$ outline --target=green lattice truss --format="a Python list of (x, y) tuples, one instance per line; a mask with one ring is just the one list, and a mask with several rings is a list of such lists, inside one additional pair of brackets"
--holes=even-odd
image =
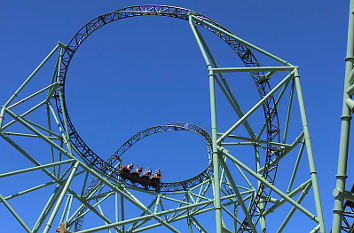
[[(24, 232), (52, 232), (61, 223), (65, 223), (66, 228), (73, 232), (76, 228), (81, 232), (94, 232), (106, 229), (110, 232), (138, 232), (162, 226), (165, 232), (216, 232), (249, 232), (286, 232), (288, 224), (308, 226), (308, 232), (325, 232), (320, 201), (319, 192), (299, 76), (297, 67), (261, 49), (214, 25), (210, 24), (213, 29), (233, 38), (278, 66), (238, 67), (218, 67), (200, 32), (194, 24), (201, 19), (191, 15), (189, 23), (207, 66), (210, 87), (211, 127), (213, 147), (210, 156), (214, 168), (213, 175), (197, 185), (184, 191), (168, 192), (155, 192), (127, 186), (104, 175), (87, 164), (70, 141), (66, 124), (61, 125), (56, 111), (53, 106), (55, 95), (61, 96), (59, 76), (62, 55), (67, 45), (59, 43), (2, 107), (0, 115), (0, 137), (17, 151), (27, 168), (18, 165), (11, 164), (12, 155), (2, 154), (1, 163), (9, 163), (6, 170), (0, 171), (0, 183), (14, 178), (19, 185), (14, 188), (2, 188), (0, 196), (0, 212), (14, 217)], [(224, 73), (231, 73), (236, 76), (240, 73), (251, 73), (253, 72), (265, 72), (267, 81), (273, 86), (269, 92), (247, 110), (240, 107)], [(257, 131), (249, 119), (257, 112), (262, 111), (263, 104), (270, 98), (274, 98), (282, 128), (279, 130), (280, 140), (269, 141), (264, 134), (267, 122), (263, 119), (258, 120), (264, 125)], [(215, 89), (223, 93), (225, 102), (230, 105), (235, 114), (235, 123), (224, 132), (218, 131), (216, 117), (218, 113), (215, 102)], [(56, 61), (52, 75), (47, 79), (47, 83), (41, 82), (42, 87), (37, 87), (38, 83), (34, 82), (40, 69), (45, 66), (51, 66)], [(25, 203), (30, 203), (38, 194), (46, 195), (28, 217)], [(236, 152), (241, 147), (250, 147), (254, 152), (249, 155), (247, 161)], [(275, 159), (266, 163), (260, 151), (268, 149), (276, 155)], [(263, 176), (265, 168), (279, 170), (276, 179)], [(86, 190), (91, 179), (97, 179), (97, 185)], [(237, 134), (239, 128), (244, 128), (248, 135)], [(290, 131), (298, 129), (292, 140), (288, 135)], [(38, 151), (39, 145), (47, 145), (47, 151)], [(307, 155), (308, 164), (299, 166), (305, 160), (303, 154)], [(277, 178), (282, 180), (287, 179), (287, 183), (277, 184)], [(292, 103), (297, 96), (298, 108)], [(28, 90), (38, 89), (27, 96)], [(28, 180), (33, 175), (39, 179)], [(298, 118), (290, 116), (298, 114)]]

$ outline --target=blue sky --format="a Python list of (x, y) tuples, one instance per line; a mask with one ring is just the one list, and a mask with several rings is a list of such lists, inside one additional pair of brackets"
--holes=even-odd
[[(154, 125), (171, 122), (189, 122), (200, 125), (210, 131), (208, 85), (205, 66), (189, 27), (185, 22), (176, 22), (170, 19), (148, 18), (126, 20), (120, 24), (107, 26), (86, 41), (75, 56), (69, 70), (67, 89), (68, 106), (71, 118), (80, 134), (91, 147), (100, 154), (109, 154), (114, 151), (128, 138), (140, 130)], [(300, 67), (301, 80), (320, 188), (322, 204), (327, 231), (331, 228), (333, 201), (332, 190), (334, 189), (339, 145), (340, 126), (346, 45), (349, 2), (345, 1), (270, 1), (152, 1), (148, 3), (173, 5), (195, 10), (215, 20), (238, 36)], [(97, 16), (127, 6), (145, 3), (138, 1), (29, 1), (19, 2), (0, 0), (0, 18), (2, 25), (0, 40), (0, 57), (1, 71), (0, 100), (1, 106), (22, 82), (59, 41), (67, 43), (80, 27)], [(175, 170), (168, 179), (180, 178), (176, 164), (186, 163), (189, 171), (185, 178), (201, 170), (207, 163), (203, 157), (182, 157), (185, 151), (197, 154), (204, 149), (202, 139), (193, 135), (183, 139), (177, 135), (171, 135), (164, 137), (158, 135), (139, 144), (130, 154), (139, 160), (139, 153), (149, 160), (158, 160), (166, 154), (172, 154), (161, 163), (164, 170)], [(222, 64), (230, 66), (234, 64), (231, 56), (216, 38), (209, 38)], [(1, 160), (12, 160), (7, 154), (13, 152), (1, 141)], [(252, 92), (242, 87), (239, 92), (244, 98), (244, 106), (256, 96), (246, 96)], [(348, 167), (348, 184), (353, 183), (353, 168)], [(149, 162), (143, 163), (155, 170), (159, 163)], [(176, 142), (183, 142), (183, 148), (176, 146)], [(8, 169), (0, 165), (0, 173)], [(348, 164), (353, 164), (353, 158), (349, 158)], [(157, 153), (155, 148), (162, 148)], [(2, 185), (1, 192), (6, 188)]]

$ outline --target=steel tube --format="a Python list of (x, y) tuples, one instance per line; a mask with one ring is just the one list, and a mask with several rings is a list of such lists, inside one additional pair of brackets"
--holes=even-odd
[(290, 92), (289, 100), (288, 105), (286, 120), (284, 129), (283, 140), (283, 141), (281, 142), (286, 143), (287, 136), (289, 123), (290, 117), (292, 106), (294, 90), (294, 80), (293, 80)]
[(233, 132), (239, 125), (243, 123), (244, 119), (245, 120), (254, 112), (268, 99), (285, 83), (292, 77), (293, 73), (292, 71), (290, 74), (289, 74), (276, 86), (266, 95), (253, 107), (228, 130), (217, 140), (217, 144), (221, 142)]
[[(341, 131), (339, 151), (338, 160), (338, 165), (336, 179), (336, 187), (335, 189), (341, 192), (345, 192), (345, 186), (347, 175), (347, 170), (348, 152), (349, 146), (350, 126), (352, 117), (351, 112), (345, 101), (351, 97), (344, 91), (343, 94), (342, 112), (341, 121)], [(354, 16), (353, 12), (354, 6), (354, 0), (350, 0), (349, 13), (348, 31), (347, 48), (347, 52), (345, 62), (346, 62), (345, 69), (344, 90), (347, 90), (350, 84), (352, 84), (354, 77), (353, 62), (354, 64)], [(341, 195), (335, 197), (333, 213), (333, 217), (332, 230), (333, 233), (340, 233), (341, 231), (342, 218), (344, 207), (344, 197)]]
[(219, 164), (217, 144), (217, 133), (216, 114), (215, 91), (215, 75), (213, 71), (212, 72), (212, 67), (202, 44), (201, 40), (200, 40), (194, 24), (192, 21), (192, 16), (189, 16), (189, 23), (196, 40), (197, 40), (198, 45), (206, 63), (208, 70), (209, 81), (210, 107), (211, 118), (212, 138), (212, 150), (213, 170), (214, 172), (213, 181), (214, 204), (216, 219), (216, 233), (222, 233), (222, 224), (221, 209), (220, 194), (220, 190), (219, 181), (220, 183), (219, 174)]
[(224, 167), (225, 171), (226, 174), (233, 189), (236, 195), (238, 201), (241, 206), (242, 209), (246, 217), (247, 221), (253, 232), (257, 232), (255, 228), (254, 224), (251, 217), (249, 215), (248, 210), (245, 205), (245, 204), (242, 199), (240, 192), (239, 192), (235, 182), (234, 181), (231, 174), (228, 169), (225, 163), (221, 158), (220, 161), (220, 162), (223, 167)]
[[(233, 94), (231, 90), (222, 73), (219, 73), (219, 74), (221, 81), (224, 85), (225, 86), (222, 86), (219, 80), (215, 76), (215, 80), (224, 94), (227, 99), (232, 107), (236, 113), (240, 118), (244, 115), (239, 104)], [(211, 68), (213, 69), (218, 68), (216, 61), (212, 55), (209, 48), (205, 42), (198, 29), (195, 26), (195, 30), (198, 36), (198, 37), (210, 59), (215, 68)], [(247, 120), (243, 123), (250, 136), (254, 139), (255, 135), (249, 124)]]
[(295, 67), (291, 66), (278, 66), (266, 67), (260, 66), (262, 67), (221, 67), (213, 68), (212, 70), (216, 73), (224, 73), (243, 72), (255, 72), (274, 71), (293, 71)]
[(55, 206), (49, 219), (47, 224), (46, 225), (44, 230), (43, 233), (47, 233), (51, 227), (51, 225), (57, 213), (66, 193), (72, 180), (79, 165), (79, 162), (76, 162), (63, 188)]
[(35, 167), (24, 169), (19, 170), (2, 174), (0, 174), (0, 178), (3, 178), (9, 176), (20, 174), (27, 172), (34, 171), (40, 169), (46, 168), (48, 167), (57, 166), (61, 164), (64, 164), (69, 163), (74, 161), (73, 159), (69, 159), (69, 160), (57, 162), (49, 164), (41, 165)]
[(319, 221), (318, 218), (302, 206), (285, 194), (283, 192), (273, 185), (259, 174), (255, 172), (244, 164), (238, 160), (233, 156), (227, 152), (222, 148), (220, 148), (220, 149), (225, 156), (226, 156), (232, 161), (237, 164), (251, 175), (263, 183), (287, 201), (305, 214), (305, 215), (309, 217), (313, 220), (317, 222)]
[(320, 231), (321, 233), (325, 233), (325, 228), (324, 224), (321, 204), (320, 199), (318, 183), (317, 178), (317, 174), (314, 161), (311, 143), (309, 130), (306, 116), (305, 109), (302, 92), (300, 81), (300, 79), (297, 68), (296, 70), (295, 68), (295, 75), (294, 77), (296, 90), (298, 98), (298, 100), (301, 116), (303, 128), (304, 135), (304, 139), (306, 147), (308, 158), (309, 165), (310, 169), (310, 174), (312, 181), (312, 186), (314, 197), (317, 215), (318, 219), (319, 219)]
[(250, 47), (263, 54), (285, 65), (291, 66), (292, 65), (288, 62), (266, 51), (246, 41), (239, 38), (233, 34), (222, 29), (200, 18), (193, 16), (192, 16), (193, 18), (215, 29), (220, 32), (229, 36), (233, 38), (239, 42)]

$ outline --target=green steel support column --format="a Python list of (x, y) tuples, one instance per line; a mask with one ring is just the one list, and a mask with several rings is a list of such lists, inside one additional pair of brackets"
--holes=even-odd
[(79, 165), (79, 162), (76, 162), (67, 180), (63, 189), (55, 206), (43, 232), (43, 233), (47, 233), (51, 227), (51, 225), (59, 209), (60, 205), (61, 204), (64, 197), (68, 188), (71, 183), (72, 180)]
[[(257, 209), (259, 209), (262, 211), (258, 214), (260, 214), (260, 221), (261, 231), (262, 233), (266, 233), (267, 232), (266, 227), (265, 217), (263, 215), (264, 205), (263, 200), (260, 200), (259, 204)], [(260, 162), (260, 158), (259, 149), (257, 145), (254, 146), (255, 150), (255, 154), (256, 164), (257, 173), (259, 173), (260, 168), (261, 170)], [(257, 184), (259, 189), (261, 185), (261, 183), (258, 179)]]
[[(119, 222), (119, 213), (118, 198), (119, 200), (118, 194), (119, 193), (115, 192), (115, 221), (116, 223)], [(118, 231), (115, 232), (118, 233)]]
[(206, 63), (208, 68), (209, 83), (210, 95), (211, 121), (212, 131), (212, 152), (213, 166), (214, 174), (213, 179), (214, 183), (213, 187), (214, 199), (214, 205), (216, 217), (216, 227), (217, 233), (222, 233), (222, 224), (221, 209), (220, 194), (220, 190), (219, 181), (220, 183), (219, 174), (219, 161), (218, 157), (217, 138), (216, 115), (215, 92), (215, 75), (212, 70), (212, 66), (204, 49), (201, 41), (195, 28), (195, 26), (192, 21), (192, 16), (189, 16), (189, 23), (191, 27), (193, 33), (196, 39), (201, 52)]
[(238, 211), (236, 203), (234, 203), (234, 218), (235, 216), (234, 223), (234, 232), (238, 231), (237, 230), (237, 219), (236, 221), (237, 217), (237, 211)]
[[(121, 212), (121, 221), (124, 221), (125, 220), (124, 211), (124, 202), (123, 195), (120, 195), (121, 199), (120, 197)], [(125, 231), (125, 226), (123, 223), (122, 228), (122, 232), (124, 233)]]
[[(216, 114), (215, 93), (214, 78), (214, 74), (210, 69), (209, 71), (209, 76), (210, 98), (211, 113), (212, 133), (212, 147), (213, 145), (212, 151), (213, 149), (212, 156), (213, 160), (214, 178), (213, 176), (214, 182), (214, 204), (216, 216), (216, 225), (217, 233), (222, 233), (222, 222), (221, 211), (220, 194), (220, 190), (219, 181), (220, 183), (219, 174), (219, 161), (218, 157), (217, 140), (216, 116)], [(209, 68), (211, 68), (211, 65), (209, 65)]]
[[(224, 85), (223, 87), (220, 82), (217, 78), (215, 79), (225, 96), (236, 113), (240, 118), (244, 115), (238, 103), (231, 90), (222, 73), (219, 73), (219, 77)], [(200, 33), (198, 29), (195, 26), (195, 30), (202, 45), (209, 57), (211, 61), (214, 66), (213, 70), (217, 68), (218, 67), (215, 58), (213, 57), (211, 52), (209, 48)], [(254, 133), (249, 124), (247, 120), (246, 122), (245, 120), (244, 125), (246, 129), (252, 138), (254, 138)]]
[(342, 194), (345, 190), (345, 184), (347, 176), (347, 170), (348, 150), (349, 146), (350, 126), (352, 117), (351, 114), (351, 110), (346, 103), (346, 99), (351, 99), (350, 95), (344, 90), (348, 89), (351, 83), (350, 76), (353, 71), (354, 55), (354, 17), (353, 13), (354, 5), (354, 0), (350, 0), (349, 15), (348, 35), (347, 44), (347, 53), (345, 61), (346, 62), (345, 71), (345, 76), (343, 96), (343, 103), (341, 121), (341, 132), (339, 154), (338, 161), (338, 165), (336, 179), (336, 187), (333, 193), (339, 195), (335, 195), (334, 207), (333, 212), (333, 220), (332, 233), (339, 233), (341, 228), (343, 210), (344, 202), (344, 197)]
[[(187, 217), (187, 222), (188, 228), (190, 233), (193, 233), (193, 230), (192, 229), (190, 217)], [(188, 213), (188, 215), (189, 215), (189, 214)]]
[(295, 73), (294, 77), (297, 94), (298, 95), (298, 99), (301, 115), (304, 135), (304, 139), (306, 146), (309, 164), (313, 190), (316, 208), (318, 220), (319, 220), (320, 230), (321, 233), (325, 233), (325, 228), (323, 219), (322, 210), (320, 199), (318, 183), (317, 178), (317, 173), (315, 167), (313, 156), (311, 143), (308, 125), (305, 110), (302, 92), (299, 75), (298, 73), (298, 69), (295, 69)]

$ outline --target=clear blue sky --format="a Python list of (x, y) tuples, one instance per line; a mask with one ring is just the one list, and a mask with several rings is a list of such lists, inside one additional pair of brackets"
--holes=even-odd
[[(209, 131), (209, 105), (205, 66), (188, 26), (185, 22), (175, 22), (173, 19), (145, 18), (127, 20), (118, 25), (110, 25), (94, 35), (86, 41), (75, 56), (70, 68), (67, 89), (68, 104), (70, 115), (79, 133), (94, 150), (101, 154), (110, 154), (128, 138), (141, 129), (162, 123), (184, 121), (198, 124)], [(320, 188), (322, 204), (327, 232), (331, 228), (333, 201), (332, 191), (335, 186), (339, 141), (347, 31), (349, 1), (272, 1), (199, 1), (150, 1), (149, 3), (173, 5), (195, 10), (215, 20), (240, 37), (300, 67), (301, 80)], [(1, 23), (0, 44), (0, 105), (4, 103), (21, 83), (59, 41), (67, 43), (80, 27), (97, 16), (127, 6), (144, 3), (139, 1), (17, 1), (0, 0), (0, 19)], [(155, 154), (173, 154), (162, 162), (164, 170), (175, 169), (175, 165), (188, 160), (188, 168), (193, 174), (201, 170), (207, 162), (200, 157), (192, 159), (178, 156), (186, 150), (197, 154), (200, 147), (194, 150), (196, 144), (202, 145), (203, 141), (192, 136), (184, 141), (183, 148), (177, 148), (174, 142), (182, 139), (172, 134), (161, 146), (160, 136), (145, 141), (134, 149), (138, 153), (145, 153), (147, 158), (153, 160)], [(13, 151), (1, 140), (0, 145), (1, 160), (11, 161)], [(219, 54), (223, 63), (230, 66), (234, 64), (224, 53), (227, 49), (221, 48)], [(348, 184), (354, 183), (353, 168), (348, 167)], [(0, 173), (9, 170), (0, 163)], [(168, 179), (176, 179), (178, 172), (174, 172)], [(0, 220), (5, 208), (0, 205)], [(2, 185), (0, 193), (6, 192), (7, 187)], [(153, 169), (158, 165), (152, 162), (148, 165)], [(156, 152), (155, 147), (161, 147), (162, 152)], [(217, 46), (222, 44), (216, 40), (212, 42)], [(353, 158), (349, 158), (348, 164), (353, 164)], [(194, 165), (200, 163), (202, 167)], [(10, 224), (8, 233), (12, 229)]]

